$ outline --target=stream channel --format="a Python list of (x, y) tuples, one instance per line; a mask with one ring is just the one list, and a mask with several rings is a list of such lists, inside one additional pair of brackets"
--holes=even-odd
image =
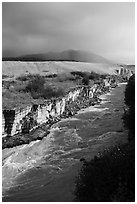
[(74, 117), (63, 119), (51, 127), (50, 132), (42, 141), (38, 140), (25, 145), (3, 150), (3, 201), (17, 202), (69, 202), (74, 201), (75, 197), (74, 193), (75, 187), (75, 181), (81, 168), (83, 163), (83, 159), (89, 160), (91, 159), (100, 152), (107, 148), (110, 148), (115, 145), (123, 144), (127, 142), (127, 133), (123, 126), (122, 120), (122, 116), (124, 112), (124, 92), (126, 84), (122, 83), (108, 93), (100, 96), (102, 102), (98, 105), (93, 106), (80, 110)]

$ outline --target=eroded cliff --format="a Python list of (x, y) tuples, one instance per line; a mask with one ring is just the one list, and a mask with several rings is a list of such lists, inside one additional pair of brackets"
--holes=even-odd
[[(4, 147), (2, 148), (15, 146), (15, 144), (11, 144), (8, 146), (3, 144), (7, 144), (7, 138), (10, 136), (15, 136), (14, 139), (18, 134), (18, 140), (20, 136), (20, 134), (29, 134), (33, 130), (46, 123), (47, 127), (48, 128), (43, 130), (45, 131), (54, 123), (58, 121), (63, 117), (68, 117), (73, 115), (79, 110), (82, 108), (89, 107), (87, 106), (93, 105), (99, 102), (99, 100), (98, 96), (107, 91), (112, 87), (114, 88), (117, 84), (119, 82), (119, 78), (115, 75), (116, 76), (110, 76), (105, 79), (102, 80), (102, 82), (96, 82), (92, 87), (88, 86), (78, 86), (74, 88), (73, 88), (63, 97), (57, 98), (53, 98), (50, 100), (46, 100), (41, 104), (34, 104), (30, 105), (25, 108), (21, 109), (21, 108), (11, 110), (5, 109), (7, 110), (3, 110), (2, 125), (3, 146)], [(37, 137), (26, 140), (19, 141), (16, 145), (27, 143), (28, 143), (33, 140), (39, 139), (39, 135)], [(133, 74), (131, 72), (125, 71), (126, 76)], [(120, 69), (120, 75), (123, 75), (123, 73)], [(43, 134), (42, 138), (46, 134)]]

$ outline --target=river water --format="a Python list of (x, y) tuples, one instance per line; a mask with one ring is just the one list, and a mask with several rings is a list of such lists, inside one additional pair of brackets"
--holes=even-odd
[(52, 126), (51, 129), (50, 134), (41, 141), (36, 141), (29, 144), (10, 149), (3, 150), (3, 201), (17, 202), (38, 202), (42, 201), (49, 202), (47, 201), (58, 202), (69, 202), (74, 201), (75, 197), (74, 194), (76, 177), (77, 177), (82, 165), (82, 158), (89, 160), (106, 148), (111, 147), (117, 144), (122, 144), (127, 142), (127, 133), (124, 129), (121, 119), (124, 111), (124, 97), (125, 83), (121, 84), (110, 92), (101, 96), (102, 100), (101, 104), (89, 107), (80, 111), (74, 116), (70, 118), (64, 119)]

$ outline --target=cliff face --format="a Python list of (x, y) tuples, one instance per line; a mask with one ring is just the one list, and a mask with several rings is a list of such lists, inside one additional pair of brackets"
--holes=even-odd
[(118, 74), (124, 77), (128, 80), (129, 80), (129, 78), (133, 75), (133, 71), (125, 68), (118, 68), (120, 69), (116, 69), (117, 74)]
[(19, 133), (27, 133), (44, 123), (48, 123), (52, 120), (53, 121), (64, 114), (69, 115), (73, 114), (72, 112), (72, 108), (75, 103), (82, 103), (82, 100), (87, 98), (89, 99), (94, 97), (94, 93), (98, 91), (100, 86), (96, 84), (92, 87), (86, 86), (77, 87), (71, 90), (66, 96), (61, 98), (44, 101), (44, 103), (43, 104), (27, 106), (25, 109), (8, 110), (4, 110), (3, 112), (2, 129), (2, 133), (3, 137), (6, 136), (12, 136)]
[[(61, 98), (48, 100), (44, 101), (44, 103), (39, 105), (35, 104), (28, 106), (24, 109), (4, 110), (3, 109), (2, 126), (2, 135), (3, 137), (7, 136), (11, 136), (15, 135), (19, 133), (28, 133), (32, 130), (45, 123), (49, 124), (49, 123), (57, 121), (60, 117), (73, 115), (76, 111), (83, 107), (82, 104), (86, 104), (90, 105), (93, 101), (92, 99), (96, 98), (98, 94), (103, 94), (104, 90), (108, 90), (111, 86), (115, 86), (116, 82), (117, 83), (115, 79), (111, 76), (103, 80), (104, 81), (100, 84), (95, 84), (91, 87), (87, 86), (81, 86), (71, 89), (67, 95)], [(124, 75), (124, 73), (127, 78), (133, 74), (128, 71), (130, 70), (121, 69), (116, 71), (118, 72), (117, 73), (123, 76)]]

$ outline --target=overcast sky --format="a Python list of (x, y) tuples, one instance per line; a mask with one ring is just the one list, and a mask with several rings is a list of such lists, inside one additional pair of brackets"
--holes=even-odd
[(69, 49), (83, 50), (93, 52), (111, 60), (126, 63), (134, 63), (135, 51), (135, 12), (134, 3), (96, 3), (92, 2), (86, 3), (47, 3), (49, 2), (41, 3), (22, 3), (4, 2), (2, 5), (2, 42), (3, 56), (16, 56), (24, 54), (43, 53), (51, 51), (61, 51)]

